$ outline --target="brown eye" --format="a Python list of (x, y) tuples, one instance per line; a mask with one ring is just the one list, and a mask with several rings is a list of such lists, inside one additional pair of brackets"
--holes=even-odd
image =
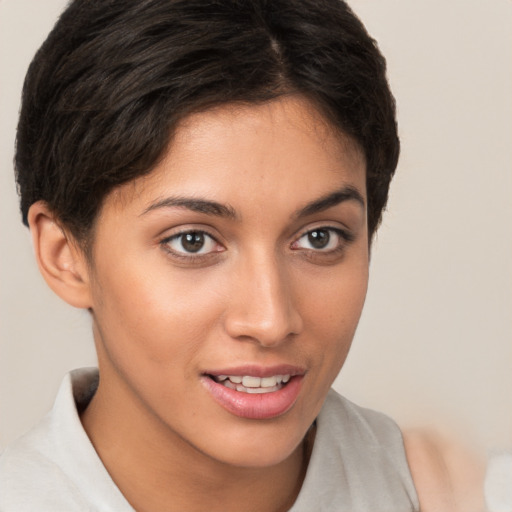
[(304, 234), (292, 244), (292, 249), (296, 250), (300, 249), (318, 252), (330, 252), (340, 248), (349, 240), (349, 236), (345, 233), (342, 230), (328, 227), (322, 227), (320, 228), (312, 229)]
[(190, 232), (192, 233), (187, 233), (181, 236), (181, 245), (186, 252), (190, 252), (195, 253), (199, 252), (203, 247), (205, 243), (205, 238), (203, 233), (199, 232)]
[(328, 230), (322, 229), (311, 231), (307, 234), (308, 241), (313, 248), (318, 249), (323, 249), (327, 247), (329, 243), (330, 239), (330, 234)]
[(170, 248), (174, 253), (185, 255), (199, 255), (211, 253), (216, 251), (218, 245), (215, 239), (203, 231), (189, 231), (173, 235), (162, 242)]

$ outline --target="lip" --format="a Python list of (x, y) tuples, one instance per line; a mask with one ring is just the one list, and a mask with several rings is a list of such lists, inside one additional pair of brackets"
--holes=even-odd
[[(305, 373), (303, 369), (290, 365), (281, 365), (269, 367), (264, 367), (253, 365), (234, 367), (204, 372), (202, 376), (201, 381), (212, 398), (229, 413), (241, 418), (259, 420), (275, 418), (284, 414), (293, 407), (299, 395)], [(221, 375), (233, 375), (261, 377), (268, 377), (276, 375), (290, 375), (291, 377), (288, 383), (277, 391), (260, 394), (252, 394), (236, 391), (214, 381), (210, 376), (218, 376)]]
[(304, 375), (305, 371), (299, 367), (287, 364), (280, 365), (276, 365), (267, 367), (256, 365), (248, 365), (212, 370), (208, 370), (202, 373), (205, 375), (219, 376), (220, 375), (229, 375), (250, 376), (263, 378), (266, 377), (270, 377), (276, 375), (288, 375), (292, 376), (300, 375)]

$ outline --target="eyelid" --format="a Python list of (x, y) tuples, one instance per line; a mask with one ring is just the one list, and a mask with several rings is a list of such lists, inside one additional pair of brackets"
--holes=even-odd
[(319, 223), (318, 225), (309, 226), (298, 231), (296, 235), (293, 237), (294, 243), (306, 235), (312, 232), (319, 230), (324, 230), (334, 232), (344, 239), (349, 242), (353, 241), (357, 236), (349, 229), (340, 225), (326, 224)]
[[(319, 258), (319, 262), (338, 257), (342, 255), (347, 247), (356, 237), (350, 230), (337, 226), (322, 224), (314, 226), (309, 226), (308, 228), (301, 230), (292, 243), (290, 247), (292, 250), (304, 255), (309, 259)], [(300, 240), (315, 231), (327, 231), (334, 234), (338, 239), (335, 247), (327, 248), (312, 248), (296, 246)]]
[[(192, 261), (199, 262), (205, 259), (213, 256), (219, 253), (224, 252), (225, 248), (223, 244), (218, 241), (218, 237), (214, 235), (207, 229), (203, 227), (187, 226), (189, 227), (184, 227), (178, 228), (178, 231), (169, 234), (161, 238), (158, 243), (168, 254), (175, 258), (185, 261)], [(199, 233), (211, 239), (216, 246), (221, 247), (221, 250), (212, 250), (204, 253), (198, 252), (194, 253), (194, 252), (181, 251), (174, 249), (170, 246), (170, 242), (190, 233)]]
[(195, 232), (204, 233), (221, 245), (225, 245), (220, 241), (222, 237), (216, 229), (208, 224), (190, 222), (192, 223), (181, 223), (173, 227), (169, 227), (164, 230), (161, 230), (157, 236), (160, 242), (174, 238), (187, 233)]

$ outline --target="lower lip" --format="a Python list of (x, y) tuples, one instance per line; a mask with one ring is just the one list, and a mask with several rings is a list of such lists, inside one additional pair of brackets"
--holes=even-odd
[(291, 378), (289, 382), (280, 389), (273, 392), (257, 394), (251, 394), (237, 391), (229, 388), (207, 376), (203, 376), (202, 381), (206, 388), (217, 403), (233, 415), (243, 418), (252, 419), (270, 419), (281, 415), (287, 412), (295, 403), (301, 388), (302, 380), (303, 376), (295, 376)]

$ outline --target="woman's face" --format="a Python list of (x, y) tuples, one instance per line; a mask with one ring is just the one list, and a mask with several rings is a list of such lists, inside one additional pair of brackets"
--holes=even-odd
[(364, 303), (368, 276), (368, 236), (366, 222), (365, 163), (360, 151), (348, 139), (335, 133), (305, 99), (291, 96), (257, 106), (225, 106), (190, 116), (180, 125), (167, 154), (151, 174), (120, 187), (106, 199), (95, 232), (91, 281), (92, 308), (101, 375), (100, 391), (113, 402), (111, 411), (137, 411), (136, 417), (118, 419), (132, 422), (133, 430), (156, 429), (171, 443), (177, 440), (215, 460), (239, 466), (263, 467), (281, 462), (294, 451), (319, 412), (328, 391), (345, 360)]

